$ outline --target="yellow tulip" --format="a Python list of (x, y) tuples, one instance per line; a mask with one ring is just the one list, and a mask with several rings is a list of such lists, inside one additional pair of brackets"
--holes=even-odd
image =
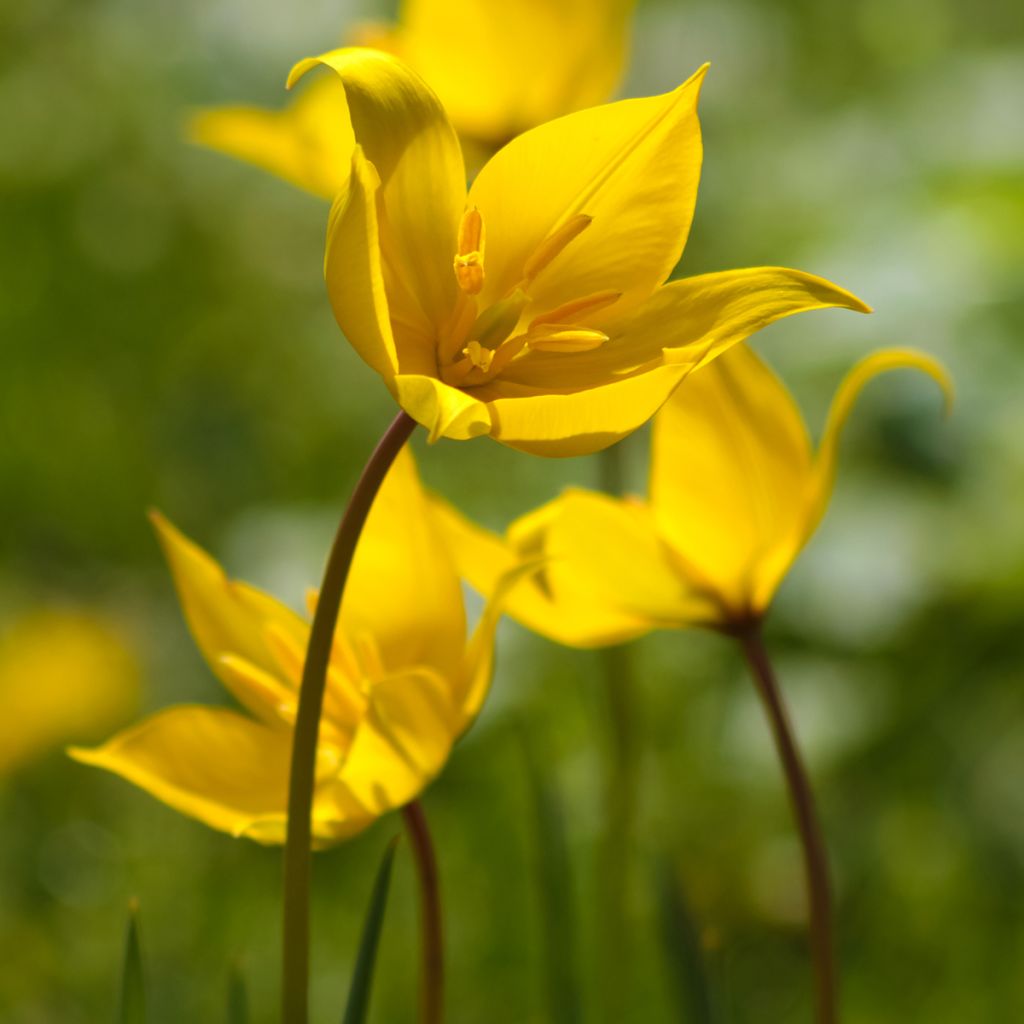
[(571, 114), (518, 136), (486, 164), (467, 193), (457, 136), (441, 103), (420, 77), (391, 55), (350, 48), (302, 61), (292, 70), (290, 85), (319, 64), (332, 69), (345, 87), (350, 122), (337, 128), (354, 139), (350, 177), (335, 199), (328, 224), (325, 277), (336, 319), (356, 351), (383, 379), (404, 410), (436, 438), (464, 439), (487, 434), (512, 447), (541, 455), (562, 456), (592, 452), (610, 445), (647, 420), (690, 371), (767, 324), (796, 312), (835, 305), (866, 312), (867, 307), (850, 293), (817, 277), (784, 268), (759, 268), (709, 274), (664, 283), (680, 257), (693, 214), (701, 162), (701, 146), (696, 104), (704, 69), (669, 94), (620, 102)]
[(897, 368), (915, 368), (935, 379), (950, 400), (953, 388), (944, 367), (923, 353), (898, 349), (877, 351), (856, 365), (837, 390), (817, 451), (813, 450), (797, 406), (781, 381), (748, 346), (740, 345), (697, 374), (661, 410), (654, 422), (648, 499), (620, 499), (576, 488), (515, 522), (503, 538), (480, 528), (438, 499), (437, 510), (461, 570), (474, 587), (488, 594), (509, 569), (525, 558), (546, 557), (544, 573), (516, 584), (505, 611), (538, 633), (570, 646), (590, 647), (622, 642), (656, 628), (704, 626), (732, 632), (764, 616), (777, 587), (825, 513), (832, 489), (839, 436), (862, 387), (877, 374)]
[(134, 655), (111, 627), (92, 613), (43, 608), (29, 613), (6, 625), (0, 636), (0, 777), (54, 747), (72, 740), (89, 740), (132, 713), (138, 701), (139, 669)]
[[(408, 452), (401, 454), (377, 496), (356, 553), (331, 658), (317, 753), (313, 821), (314, 844), (323, 846), (357, 833), (378, 817), (413, 800), (443, 767), (454, 743), (478, 713), (489, 683), (497, 605), (492, 600), (468, 642), (460, 580), (444, 546)], [(248, 714), (221, 707), (179, 706), (160, 711), (93, 750), (73, 749), (74, 758), (115, 772), (177, 810), (222, 831), (268, 843), (284, 842), (293, 726), (309, 628), (305, 620), (272, 597), (244, 583), (229, 580), (216, 562), (156, 513), (153, 517), (191, 631), (211, 669)]]
[[(566, 113), (606, 101), (621, 78), (628, 46), (628, 27), (634, 4), (629, 0), (507, 0), (501, 4), (479, 0), (403, 0), (396, 25), (363, 25), (350, 32), (351, 41), (397, 54), (426, 79), (441, 98), (465, 146), (485, 155), (522, 131)], [(337, 152), (337, 122), (347, 119), (344, 96), (337, 83), (325, 78), (316, 82), (281, 112), (249, 107), (216, 108), (199, 113), (190, 123), (193, 140), (257, 165), (317, 195), (332, 198), (348, 176), (349, 158)]]

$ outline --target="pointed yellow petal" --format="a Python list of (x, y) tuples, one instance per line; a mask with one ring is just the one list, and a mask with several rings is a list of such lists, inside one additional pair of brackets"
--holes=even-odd
[(511, 365), (503, 374), (503, 379), (532, 387), (571, 388), (592, 387), (669, 361), (692, 367), (705, 364), (730, 347), (777, 320), (801, 312), (838, 306), (866, 313), (870, 309), (849, 292), (821, 278), (788, 268), (763, 267), (715, 273), (672, 281), (656, 291), (633, 315), (608, 328), (610, 340), (593, 351), (568, 355), (534, 352)]
[(286, 806), (291, 742), (290, 730), (274, 729), (229, 710), (198, 707), (176, 707), (157, 713), (114, 737), (103, 746), (92, 750), (76, 749), (69, 752), (77, 760), (118, 774), (173, 808), (219, 830), (239, 836), (264, 815), (282, 814)]
[(798, 548), (804, 498), (810, 471), (810, 443), (797, 407), (781, 381), (746, 345), (740, 345), (688, 378), (654, 420), (650, 482), (651, 505), (658, 528), (677, 556), (680, 570), (697, 586), (715, 593), (733, 617), (764, 610)]
[[(529, 453), (553, 457), (588, 454), (609, 446), (646, 422), (669, 396), (690, 369), (684, 365), (667, 365), (604, 385), (568, 394), (527, 393), (521, 396), (501, 379), (478, 391), (495, 397), (486, 403), (492, 419), (491, 436), (509, 446)], [(578, 353), (571, 358), (584, 358), (588, 353)]]
[(428, 430), (430, 444), (443, 437), (462, 440), (487, 434), (491, 429), (491, 416), (485, 404), (471, 394), (452, 387), (432, 376), (410, 374), (397, 376), (394, 381), (398, 400), (403, 409)]
[(403, 0), (400, 13), (401, 26), (395, 44), (402, 54), (436, 88), (459, 131), (497, 146), (522, 130), (573, 110), (602, 102), (612, 94), (622, 73), (628, 42), (628, 22), (634, 3), (621, 0), (526, 0), (497, 4), (490, 0), (462, 0), (441, 4), (427, 0)]
[(191, 140), (258, 166), (314, 194), (330, 199), (340, 190), (348, 176), (354, 141), (343, 90), (337, 81), (324, 76), (299, 93), (283, 111), (273, 111), (250, 107), (225, 107), (200, 111), (189, 120), (188, 133)]
[(564, 564), (564, 573), (572, 575), (577, 592), (590, 593), (591, 600), (646, 622), (647, 628), (682, 626), (714, 620), (716, 610), (713, 596), (699, 592), (691, 580), (680, 576), (659, 535), (649, 507), (637, 501), (616, 499), (603, 494), (570, 488), (556, 501), (557, 513), (550, 522), (545, 550), (553, 565)]
[(450, 689), (435, 672), (423, 668), (413, 668), (373, 683), (369, 710), (358, 728), (341, 773), (340, 780), (355, 799), (374, 813), (379, 815), (408, 803), (439, 773), (449, 754), (455, 737), (456, 713)]
[(431, 667), (446, 678), (456, 678), (462, 660), (466, 626), (461, 587), (456, 569), (431, 518), (412, 455), (406, 448), (394, 462), (374, 502), (356, 551), (342, 606), (341, 631), (348, 637), (372, 636), (385, 671), (396, 672), (414, 665)]
[(457, 230), (465, 202), (465, 174), (457, 137), (439, 100), (423, 79), (398, 59), (379, 51), (348, 47), (299, 62), (289, 75), (289, 87), (316, 65), (324, 65), (338, 74), (344, 86), (355, 138), (379, 176), (386, 217), (382, 240), (388, 262), (414, 293), (428, 325), (436, 327), (445, 322), (453, 310), (458, 289), (451, 263), (457, 246)]
[(529, 288), (536, 314), (597, 291), (610, 290), (624, 293), (609, 315), (621, 316), (667, 278), (682, 250), (693, 214), (701, 163), (701, 145), (696, 106), (703, 69), (676, 90), (661, 96), (627, 100), (571, 114), (533, 129), (512, 141), (484, 167), (471, 188), (470, 202), (479, 208), (489, 231), (488, 276), (481, 298), (486, 304), (507, 293), (522, 278), (528, 262), (560, 228), (582, 215), (592, 220), (540, 273)]
[[(478, 592), (489, 598), (502, 590), (502, 606), (495, 606), (534, 632), (566, 645), (586, 648), (627, 641), (649, 629), (644, 621), (598, 600), (586, 587), (581, 588), (563, 561), (546, 561), (540, 574), (530, 571), (522, 579), (514, 573), (525, 561), (531, 569), (545, 552), (547, 526), (558, 508), (555, 501), (517, 520), (504, 538), (472, 523), (448, 503), (435, 496), (432, 508), (461, 574)], [(485, 650), (468, 655), (471, 664), (476, 661), (467, 693), (480, 695), (467, 703), (467, 714), (475, 713), (490, 668), (484, 661)], [(483, 645), (486, 633), (480, 633), (478, 642)]]
[(947, 369), (933, 357), (917, 350), (893, 348), (877, 351), (860, 360), (843, 379), (833, 399), (814, 461), (814, 474), (810, 495), (805, 536), (809, 536), (820, 521), (827, 507), (835, 477), (838, 446), (841, 434), (859, 394), (867, 383), (880, 374), (897, 369), (916, 369), (932, 378), (942, 390), (948, 411), (952, 403), (954, 390), (952, 380)]
[(272, 676), (280, 678), (280, 666), (266, 641), (266, 629), (272, 626), (284, 632), (304, 649), (309, 627), (291, 610), (267, 594), (243, 583), (229, 580), (219, 565), (205, 552), (189, 540), (158, 512), (152, 511), (151, 517), (171, 570), (188, 625), (205, 659), (224, 684), (245, 702), (247, 698), (238, 690), (236, 677), (224, 667), (222, 656), (232, 655), (242, 658)]

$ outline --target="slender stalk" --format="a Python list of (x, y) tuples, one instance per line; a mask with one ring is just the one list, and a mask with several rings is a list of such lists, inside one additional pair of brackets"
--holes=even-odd
[(832, 910), (826, 849), (809, 779), (798, 749), (793, 729), (763, 641), (760, 622), (755, 621), (737, 630), (735, 634), (741, 645), (770, 722), (777, 750), (783, 766), (802, 846), (810, 915), (810, 936), (816, 981), (816, 1024), (835, 1024), (838, 1019), (837, 988), (833, 942)]
[[(622, 645), (603, 648), (600, 654), (605, 725), (604, 830), (598, 862), (600, 932), (598, 938), (598, 960), (603, 989), (600, 1018), (609, 1022), (618, 1022), (627, 1016), (631, 942), (627, 919), (630, 872), (630, 860), (635, 812), (636, 774), (632, 649)], [(618, 497), (626, 490), (626, 441), (599, 452), (598, 465), (601, 490)]]
[(282, 1015), (283, 1024), (308, 1024), (309, 943), (309, 906), (311, 867), (311, 820), (317, 740), (328, 666), (342, 596), (358, 541), (373, 501), (386, 473), (417, 424), (404, 412), (400, 412), (389, 426), (365, 466), (343, 516), (329, 554), (310, 633), (302, 677), (292, 750), (284, 870)]
[(438, 869), (433, 843), (425, 814), (419, 801), (413, 801), (402, 808), (402, 815), (413, 854), (419, 882), (421, 903), (422, 956), (420, 999), (420, 1024), (439, 1024), (442, 1020), (444, 985), (443, 936)]

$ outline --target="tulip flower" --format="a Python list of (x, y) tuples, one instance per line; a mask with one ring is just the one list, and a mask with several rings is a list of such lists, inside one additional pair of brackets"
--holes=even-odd
[[(396, 54), (419, 72), (441, 98), (465, 146), (482, 157), (522, 131), (566, 113), (603, 102), (611, 96), (621, 76), (628, 48), (628, 28), (634, 4), (628, 0), (563, 0), (557, 4), (533, 0), (509, 0), (501, 5), (480, 0), (403, 0), (396, 25), (360, 25), (348, 33), (350, 41)], [(347, 119), (344, 95), (336, 82), (325, 78), (314, 83), (281, 112), (245, 106), (216, 108), (200, 112), (190, 123), (193, 140), (259, 166), (304, 189), (330, 200), (343, 185), (349, 173), (349, 157), (337, 152), (337, 124)]]
[(882, 350), (861, 361), (843, 381), (835, 397), (816, 453), (812, 448), (804, 422), (783, 384), (747, 346), (739, 345), (699, 373), (667, 402), (655, 419), (648, 499), (620, 499), (575, 488), (514, 523), (503, 538), (476, 527), (447, 505), (437, 503), (451, 548), (468, 579), (485, 594), (521, 560), (544, 558), (545, 571), (516, 585), (507, 606), (509, 614), (543, 635), (575, 647), (601, 646), (621, 642), (656, 628), (706, 626), (737, 637), (765, 708), (790, 792), (804, 856), (817, 993), (817, 1024), (836, 1024), (837, 1006), (827, 859), (810, 783), (761, 634), (761, 621), (778, 586), (826, 510), (833, 485), (839, 437), (861, 388), (877, 374), (901, 367), (918, 369), (932, 377), (950, 398), (952, 388), (945, 370), (931, 357), (909, 350)]
[(944, 369), (932, 357), (909, 350), (881, 350), (862, 360), (840, 384), (816, 453), (797, 407), (782, 382), (748, 346), (738, 346), (689, 380), (654, 419), (648, 498), (620, 499), (576, 488), (514, 522), (503, 537), (477, 527), (444, 503), (437, 505), (459, 567), (471, 584), (485, 594), (522, 558), (546, 557), (544, 572), (517, 584), (504, 610), (536, 632), (569, 646), (593, 647), (626, 641), (656, 628), (704, 626), (728, 631), (765, 615), (778, 586), (824, 515), (832, 490), (840, 433), (862, 388), (874, 375), (898, 368), (915, 368), (929, 375), (950, 395), (951, 385)]
[(379, 373), (405, 412), (428, 429), (431, 440), (488, 435), (523, 451), (552, 456), (584, 454), (609, 446), (647, 420), (687, 374), (762, 327), (792, 313), (833, 306), (868, 311), (859, 299), (825, 280), (798, 271), (771, 267), (714, 273), (664, 283), (680, 258), (692, 218), (701, 163), (701, 144), (696, 105), (704, 68), (671, 93), (583, 110), (533, 129), (510, 142), (484, 166), (467, 195), (462, 157), (451, 121), (434, 93), (418, 75), (394, 57), (372, 50), (346, 49), (302, 61), (291, 71), (290, 85), (320, 64), (334, 71), (344, 86), (350, 121), (336, 124), (353, 142), (350, 178), (333, 201), (324, 262), (328, 293), (338, 324), (362, 358)]
[[(441, 770), (454, 743), (479, 711), (489, 683), (497, 605), (492, 601), (468, 643), (460, 580), (438, 534), (409, 453), (401, 454), (382, 486), (357, 550), (331, 659), (317, 754), (313, 822), (313, 842), (320, 847), (352, 836), (388, 811), (410, 803)], [(73, 749), (73, 757), (116, 773), (177, 810), (222, 831), (270, 844), (284, 842), (293, 724), (309, 629), (306, 620), (264, 592), (227, 578), (217, 563), (157, 513), (152, 518), (166, 554), (189, 626), (208, 664), (245, 712), (224, 707), (180, 706), (163, 710), (124, 731), (97, 749)]]

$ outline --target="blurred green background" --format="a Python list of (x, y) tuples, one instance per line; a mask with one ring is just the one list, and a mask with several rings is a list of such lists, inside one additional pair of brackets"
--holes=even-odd
[[(382, 385), (341, 339), (320, 278), (325, 206), (260, 172), (180, 141), (186, 110), (214, 102), (283, 102), (282, 79), (295, 58), (333, 46), (351, 20), (391, 13), (353, 0), (292, 6), (261, 0), (38, 0), (0, 6), (0, 502), (0, 627), (7, 643), (29, 615), (83, 613), (120, 642), (125, 694), (109, 716), (4, 769), (0, 789), (0, 1018), (7, 1024), (112, 1020), (127, 900), (138, 895), (155, 1022), (224, 1020), (229, 964), (242, 964), (258, 1022), (276, 1020), (280, 853), (205, 830), (116, 779), (68, 761), (59, 744), (100, 739), (143, 708), (224, 698), (190, 641), (143, 512), (155, 504), (238, 574), (294, 600), (317, 578), (330, 533), (362, 461), (394, 410)], [(880, 381), (866, 395), (845, 438), (837, 492), (825, 524), (786, 582), (769, 625), (769, 641), (809, 759), (833, 854), (847, 1022), (1024, 1020), (1024, 402), (1024, 29), (1016, 3), (927, 0), (712, 2), (641, 4), (626, 94), (667, 90), (711, 59), (702, 105), (706, 152), (701, 198), (680, 274), (763, 263), (801, 267), (842, 283), (875, 306), (874, 317), (816, 313), (765, 330), (757, 346), (787, 377), (816, 432), (842, 370), (872, 346), (912, 343), (947, 360), (960, 390), (953, 418), (941, 423), (932, 387), (909, 374)], [(486, 713), (425, 799), (439, 846), (447, 914), (451, 1022), (549, 1021), (549, 975), (572, 968), (583, 992), (579, 1020), (700, 1021), (694, 992), (708, 985), (718, 1022), (808, 1021), (811, 1007), (799, 854), (770, 739), (737, 653), (725, 639), (676, 632), (630, 647), (637, 814), (627, 863), (628, 925), (611, 948), (601, 937), (609, 734), (602, 656), (561, 650), (508, 623), (501, 630), (496, 684)], [(545, 462), (483, 442), (416, 447), (426, 480), (494, 528), (573, 483), (597, 485), (596, 459)], [(316, 859), (315, 1019), (338, 1020), (374, 867), (397, 818)], [(372, 1019), (411, 1020), (415, 998), (417, 937), (412, 869), (400, 852)], [(567, 870), (547, 880), (574, 917), (552, 922), (542, 895), (550, 817), (565, 831)], [(24, 729), (9, 672), (0, 675), (0, 738)], [(643, 488), (646, 434), (624, 445), (630, 485)], [(46, 649), (66, 693), (92, 684)], [(542, 782), (547, 814), (539, 814), (525, 750)], [(692, 944), (699, 946), (704, 980), (695, 981)]]

